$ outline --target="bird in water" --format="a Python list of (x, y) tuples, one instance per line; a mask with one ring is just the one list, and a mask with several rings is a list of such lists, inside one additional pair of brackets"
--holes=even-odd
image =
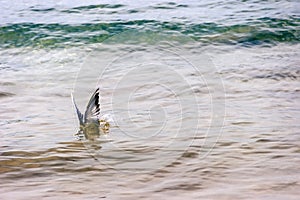
[(91, 97), (88, 103), (85, 111), (84, 114), (81, 113), (76, 104), (76, 103), (72, 93), (71, 95), (73, 104), (75, 108), (75, 110), (79, 120), (80, 130), (79, 128), (78, 135), (79, 135), (83, 133), (86, 138), (91, 140), (95, 139), (99, 137), (101, 133), (105, 133), (104, 134), (108, 133), (109, 128), (109, 124), (106, 120), (100, 119), (100, 91), (98, 87)]

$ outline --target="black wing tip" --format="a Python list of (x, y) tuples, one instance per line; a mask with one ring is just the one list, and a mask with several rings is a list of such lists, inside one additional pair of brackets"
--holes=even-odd
[(95, 96), (95, 104), (96, 110), (95, 108), (95, 112), (98, 116), (100, 113), (100, 91), (99, 87), (98, 87), (95, 92), (96, 93)]

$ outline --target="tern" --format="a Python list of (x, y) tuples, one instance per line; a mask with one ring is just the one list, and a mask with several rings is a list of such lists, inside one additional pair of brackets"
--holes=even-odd
[(71, 94), (72, 101), (75, 108), (76, 113), (78, 117), (80, 128), (79, 132), (77, 133), (83, 133), (87, 139), (94, 139), (99, 137), (101, 133), (108, 133), (109, 126), (108, 122), (102, 119), (100, 119), (100, 90), (101, 89), (97, 88), (91, 97), (86, 107), (84, 114), (81, 113), (77, 105), (76, 104), (74, 97), (72, 93)]

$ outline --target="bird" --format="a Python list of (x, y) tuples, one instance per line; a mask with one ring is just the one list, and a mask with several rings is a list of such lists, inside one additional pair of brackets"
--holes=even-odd
[(73, 94), (71, 93), (72, 102), (74, 106), (79, 122), (79, 129), (78, 134), (83, 133), (86, 138), (89, 139), (93, 140), (97, 138), (102, 134), (100, 133), (108, 133), (109, 128), (109, 124), (106, 120), (100, 119), (100, 91), (99, 86), (92, 95), (86, 107), (84, 114), (81, 113), (77, 105), (76, 104)]

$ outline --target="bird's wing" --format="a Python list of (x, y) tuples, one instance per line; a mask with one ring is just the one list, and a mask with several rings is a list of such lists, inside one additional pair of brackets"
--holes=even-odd
[(84, 116), (85, 122), (91, 121), (95, 121), (96, 118), (98, 120), (100, 113), (100, 91), (98, 87), (91, 97), (87, 105), (86, 110)]
[(80, 125), (83, 125), (84, 123), (84, 116), (83, 115), (79, 110), (77, 106), (74, 98), (72, 93), (71, 92), (71, 96), (73, 104), (75, 108), (76, 113), (78, 117)]

